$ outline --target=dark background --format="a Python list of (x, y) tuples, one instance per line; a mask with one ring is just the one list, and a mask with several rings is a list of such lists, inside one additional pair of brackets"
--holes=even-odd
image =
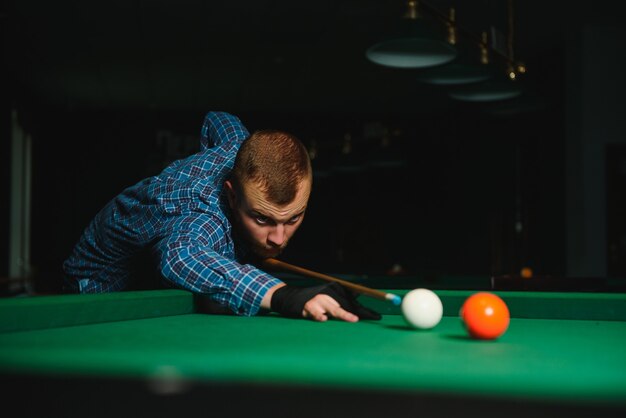
[[(276, 1), (201, 1), (179, 0), (57, 1), (13, 0), (2, 4), (2, 138), (11, 138), (11, 111), (17, 113), (20, 127), (33, 138), (31, 263), (38, 292), (57, 291), (61, 278), (61, 264), (94, 214), (122, 189), (160, 171), (169, 162), (196, 152), (203, 115), (210, 110), (225, 110), (240, 117), (248, 129), (275, 128), (294, 132), (308, 147), (316, 147), (314, 190), (306, 220), (282, 259), (316, 270), (335, 273), (383, 274), (398, 263), (410, 274), (516, 274), (526, 265), (542, 276), (626, 276), (625, 134), (623, 112), (624, 27), (615, 8), (619, 2), (601, 1), (574, 7), (567, 2), (466, 0), (458, 3), (442, 0), (424, 2), (439, 11), (455, 5), (458, 23), (474, 34), (492, 26), (506, 35), (509, 29), (509, 5), (513, 4), (515, 57), (527, 64), (528, 72), (520, 81), (525, 93), (517, 99), (490, 103), (468, 103), (451, 99), (446, 88), (418, 82), (419, 70), (388, 69), (366, 61), (364, 51), (380, 34), (384, 23), (402, 15), (404, 1), (342, 0), (308, 2)], [(2, 205), (2, 210), (1, 275), (9, 274), (9, 205)], [(2, 191), (8, 198), (11, 181), (11, 140), (2, 140)], [(341, 153), (349, 136), (352, 153)]]

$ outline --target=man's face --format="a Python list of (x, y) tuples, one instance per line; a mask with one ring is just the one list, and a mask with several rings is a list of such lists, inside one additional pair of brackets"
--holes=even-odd
[(311, 184), (309, 180), (305, 180), (300, 183), (295, 199), (286, 205), (277, 205), (267, 200), (263, 192), (253, 183), (243, 185), (241, 195), (237, 194), (231, 183), (227, 181), (225, 185), (228, 193), (229, 203), (235, 217), (234, 224), (250, 245), (253, 252), (262, 259), (277, 257), (287, 245), (289, 240), (302, 223), (310, 194)]

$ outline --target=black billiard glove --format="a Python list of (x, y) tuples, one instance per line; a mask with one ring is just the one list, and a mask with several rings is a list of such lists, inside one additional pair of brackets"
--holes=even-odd
[(355, 294), (339, 284), (334, 282), (332, 283), (305, 288), (287, 285), (276, 290), (272, 296), (271, 303), (271, 309), (276, 312), (284, 316), (292, 318), (302, 318), (302, 312), (306, 303), (315, 296), (319, 294), (325, 294), (333, 298), (345, 310), (357, 315), (360, 319), (373, 320), (380, 320), (382, 316), (377, 312), (365, 307), (358, 302)]

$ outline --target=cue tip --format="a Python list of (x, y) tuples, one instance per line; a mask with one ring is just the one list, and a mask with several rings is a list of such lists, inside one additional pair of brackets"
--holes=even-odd
[(402, 300), (400, 296), (388, 293), (386, 296), (386, 297), (389, 301), (390, 299), (392, 303), (397, 306), (400, 305)]

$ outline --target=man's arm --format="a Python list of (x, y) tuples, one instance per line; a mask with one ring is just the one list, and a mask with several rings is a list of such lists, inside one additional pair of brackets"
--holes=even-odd
[(366, 319), (380, 319), (380, 315), (360, 305), (353, 294), (335, 283), (305, 288), (287, 286), (280, 280), (251, 265), (243, 265), (221, 254), (215, 249), (222, 248), (226, 254), (229, 243), (219, 220), (211, 216), (190, 215), (176, 218), (168, 227), (170, 234), (157, 245), (157, 250), (160, 256), (161, 272), (166, 279), (178, 286), (196, 293), (207, 295), (216, 302), (229, 307), (232, 313), (249, 316), (256, 315), (261, 308), (277, 312), (284, 316), (295, 318), (308, 318), (319, 321), (325, 321), (331, 317), (355, 323), (360, 317)]
[(369, 319), (378, 320), (382, 318), (380, 314), (360, 304), (357, 300), (356, 294), (337, 283), (328, 283), (322, 285), (307, 287), (300, 287), (287, 285), (277, 286), (271, 295), (269, 302), (271, 310), (292, 318), (308, 318), (318, 321), (325, 321), (331, 317), (354, 323), (360, 319)]
[[(302, 310), (302, 317), (312, 319), (316, 321), (324, 322), (331, 317), (349, 322), (357, 322), (360, 318), (354, 314), (343, 309), (337, 301), (328, 295), (324, 294), (317, 294), (304, 303)], [(270, 288), (264, 297), (261, 303), (261, 307), (271, 311), (272, 302), (272, 298), (277, 290), (287, 286), (283, 283)]]
[(241, 142), (249, 136), (249, 133), (240, 120), (235, 116), (225, 112), (217, 112), (213, 111), (208, 113), (205, 117), (201, 132), (201, 148), (203, 151), (209, 148), (219, 146), (225, 142), (236, 141)]
[(169, 233), (155, 246), (160, 262), (160, 271), (164, 278), (179, 287), (201, 294), (209, 295), (214, 301), (227, 306), (236, 314), (249, 316), (258, 314), (263, 299), (269, 290), (282, 282), (278, 279), (248, 264), (243, 265), (224, 255), (230, 252), (228, 239), (219, 221), (210, 215), (200, 216), (194, 214), (179, 217), (171, 222), (166, 229)]

